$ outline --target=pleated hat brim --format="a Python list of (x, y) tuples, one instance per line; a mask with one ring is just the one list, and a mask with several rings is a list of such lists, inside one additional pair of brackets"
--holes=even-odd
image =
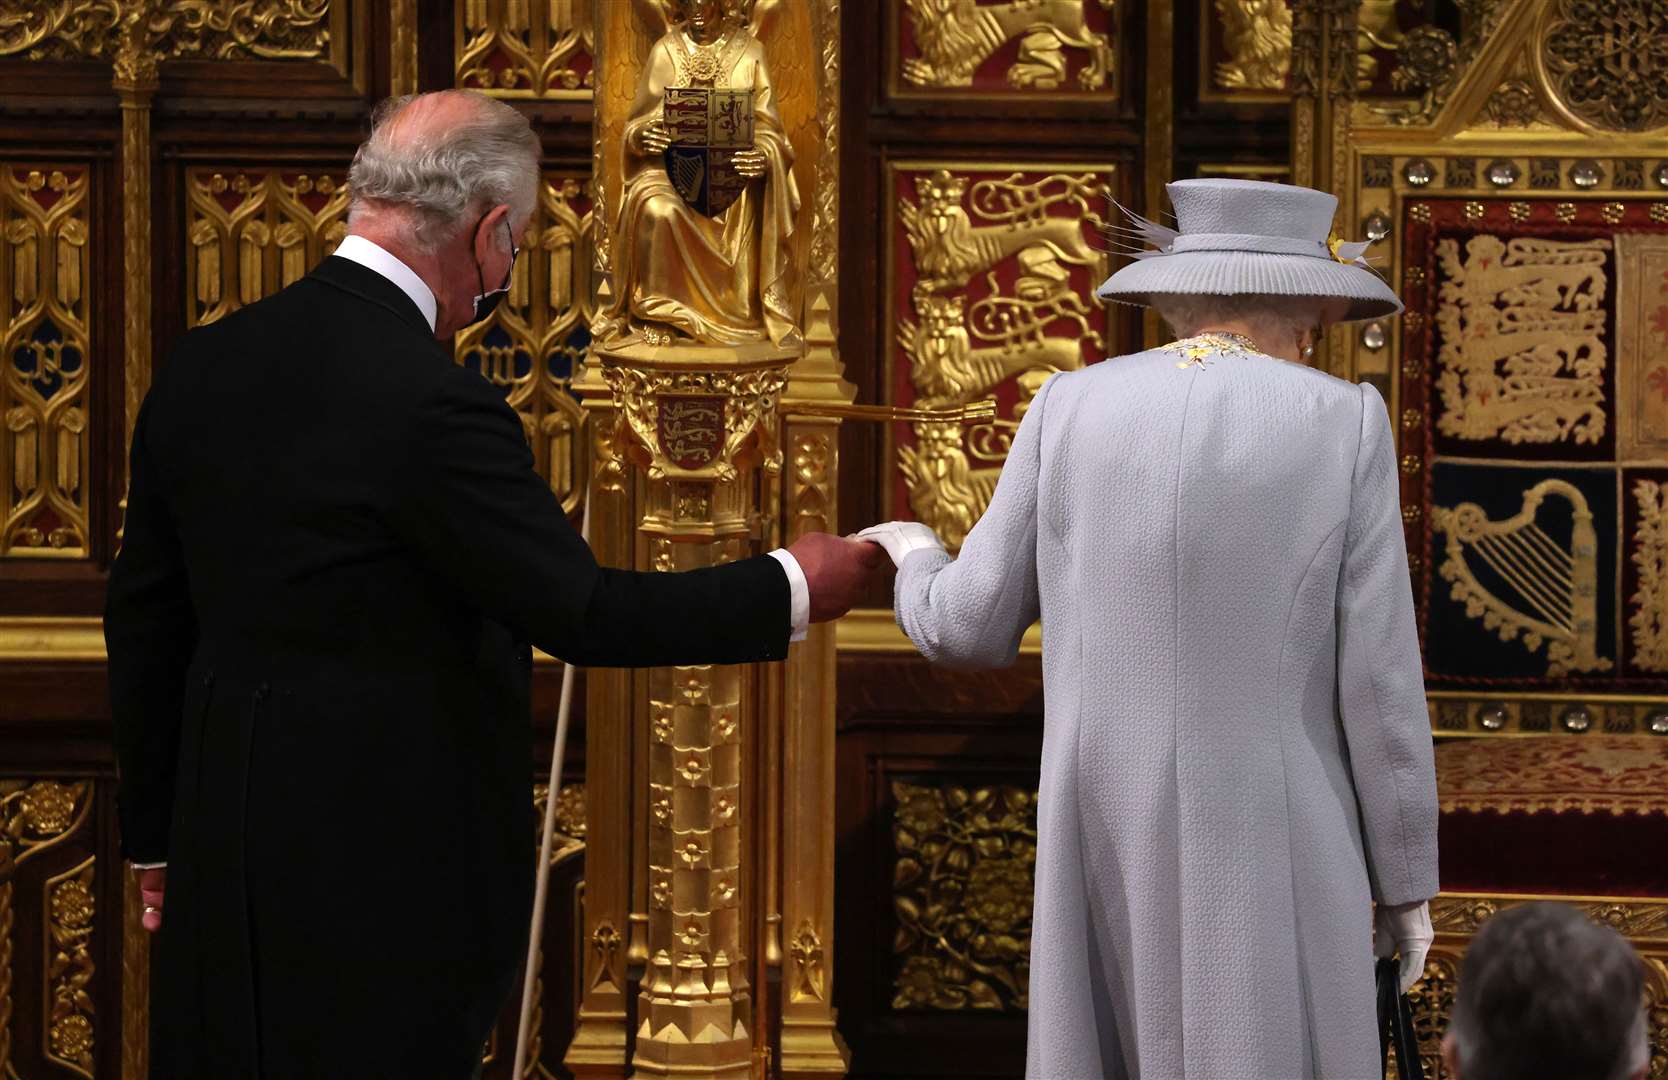
[(1351, 305), (1341, 321), (1357, 321), (1391, 316), (1404, 307), (1390, 286), (1371, 269), (1326, 258), (1273, 253), (1225, 250), (1156, 254), (1132, 262), (1112, 274), (1095, 292), (1099, 298), (1148, 307), (1158, 295), (1237, 295), (1254, 294), (1347, 299)]

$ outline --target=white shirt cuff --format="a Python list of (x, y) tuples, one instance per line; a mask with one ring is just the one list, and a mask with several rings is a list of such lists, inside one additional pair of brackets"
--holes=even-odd
[(133, 869), (140, 870), (166, 868), (167, 862), (141, 863), (134, 862), (129, 864)]
[(790, 587), (790, 642), (805, 641), (810, 621), (810, 601), (808, 581), (795, 557), (785, 549), (777, 549), (767, 553), (782, 565)]

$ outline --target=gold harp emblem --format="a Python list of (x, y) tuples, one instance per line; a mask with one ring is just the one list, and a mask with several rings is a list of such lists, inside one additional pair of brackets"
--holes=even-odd
[[(1519, 514), (1501, 521), (1491, 521), (1480, 506), (1465, 502), (1453, 508), (1435, 507), (1432, 521), (1435, 531), (1445, 536), (1446, 557), (1439, 568), (1440, 576), (1451, 583), (1451, 597), (1465, 606), (1467, 617), (1478, 619), (1504, 641), (1519, 640), (1532, 652), (1545, 644), (1549, 677), (1610, 670), (1613, 662), (1596, 654), (1597, 540), (1589, 505), (1581, 491), (1563, 480), (1547, 479), (1526, 490)], [(1565, 550), (1535, 519), (1547, 497), (1562, 498), (1570, 504), (1574, 523), (1569, 547)], [(1502, 597), (1481, 584), (1470, 560), (1473, 556), (1513, 593)]]

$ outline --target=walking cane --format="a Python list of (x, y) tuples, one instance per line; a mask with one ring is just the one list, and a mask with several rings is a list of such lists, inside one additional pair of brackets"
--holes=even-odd
[[(574, 675), (574, 665), (564, 664), (538, 865), (529, 944), (526, 961), (523, 993), (521, 1001), (512, 1079), (519, 1080), (523, 1077), (530, 1038), (530, 1026), (544, 919), (547, 904), (550, 867), (557, 805), (570, 718)], [(582, 519), (581, 540), (588, 544), (591, 514), (590, 501), (587, 497)]]

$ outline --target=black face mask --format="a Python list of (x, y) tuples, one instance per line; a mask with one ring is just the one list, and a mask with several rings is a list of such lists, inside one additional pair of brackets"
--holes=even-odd
[(501, 286), (494, 290), (488, 291), (485, 285), (482, 268), (477, 258), (477, 271), (481, 292), (473, 298), (473, 316), (467, 325), (474, 325), (490, 317), (499, 305), (509, 289), (514, 266), (519, 250), (513, 243), (513, 236), (510, 232), (506, 215), (504, 222), (507, 237), (510, 241), (511, 259)]

